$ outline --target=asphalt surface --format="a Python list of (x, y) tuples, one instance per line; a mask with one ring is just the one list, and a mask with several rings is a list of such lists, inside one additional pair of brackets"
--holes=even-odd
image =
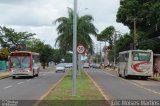
[[(0, 100), (25, 100), (23, 101), (28, 100), (26, 101), (32, 100), (32, 102), (34, 102), (40, 98), (41, 96), (47, 92), (50, 87), (63, 77), (64, 73), (55, 73), (55, 72), (54, 68), (50, 67), (45, 70), (43, 70), (39, 73), (39, 77), (29, 78), (20, 78), (16, 79), (8, 78), (0, 80)], [(34, 99), (35, 101), (33, 101)], [(1, 106), (1, 103), (0, 105)]]
[(118, 75), (113, 72), (109, 71), (105, 72), (99, 69), (86, 69), (86, 71), (97, 84), (102, 90), (107, 97), (108, 95), (108, 99), (111, 100), (159, 100), (159, 104), (160, 102), (160, 82), (159, 82), (148, 80), (147, 81), (138, 79), (126, 79), (118, 77)]

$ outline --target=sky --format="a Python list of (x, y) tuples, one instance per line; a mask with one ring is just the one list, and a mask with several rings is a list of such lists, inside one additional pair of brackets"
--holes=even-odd
[[(0, 0), (0, 14), (1, 12), (0, 21), (0, 26), (4, 26), (15, 29), (15, 31), (22, 32), (26, 31), (30, 33), (36, 33), (35, 37), (40, 39), (46, 43), (46, 44), (50, 44), (53, 48), (54, 47), (55, 41), (58, 36), (56, 29), (57, 25), (52, 23), (59, 17), (67, 16), (67, 9), (68, 7), (73, 8), (73, 4), (74, 0)], [(109, 26), (112, 25), (116, 28), (116, 30), (122, 32), (120, 33), (125, 33), (129, 32), (129, 29), (125, 26), (123, 24), (119, 23), (116, 22), (116, 16), (119, 6), (119, 4), (120, 0), (78, 0), (78, 14), (80, 15), (84, 15), (89, 14), (93, 16), (94, 20), (93, 22), (96, 28), (98, 29), (99, 33), (104, 29)], [(94, 37), (92, 37), (93, 40), (96, 45), (98, 43)]]

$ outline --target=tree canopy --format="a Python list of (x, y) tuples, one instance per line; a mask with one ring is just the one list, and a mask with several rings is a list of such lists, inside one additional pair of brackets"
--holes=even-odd
[[(55, 44), (57, 45), (57, 43), (59, 47), (65, 54), (68, 51), (72, 50), (73, 34), (73, 10), (69, 8), (68, 11), (68, 17), (61, 17), (56, 20), (55, 23), (58, 23), (58, 28), (57, 26), (58, 35), (60, 36), (58, 36)], [(84, 47), (88, 50), (92, 52), (93, 50), (93, 42), (90, 36), (93, 35), (97, 36), (96, 35), (97, 30), (92, 22), (93, 22), (93, 17), (90, 15), (78, 16), (77, 14), (77, 20), (78, 24), (77, 31), (77, 43), (79, 44), (83, 44)]]
[(120, 2), (120, 6), (117, 13), (117, 22), (123, 23), (124, 25), (128, 26), (131, 31), (131, 35), (129, 36), (133, 36), (134, 24), (133, 20), (134, 21), (135, 19), (136, 25), (136, 33), (139, 49), (150, 49), (154, 51), (156, 51), (160, 45), (158, 36), (160, 36), (160, 27), (159, 29), (160, 23), (160, 2), (157, 0), (121, 0)]
[(30, 33), (26, 32), (16, 32), (14, 29), (5, 27), (0, 27), (0, 42), (1, 46), (5, 48), (10, 48), (8, 49), (12, 51), (17, 50), (27, 49), (26, 48), (26, 41), (30, 40), (35, 34)]

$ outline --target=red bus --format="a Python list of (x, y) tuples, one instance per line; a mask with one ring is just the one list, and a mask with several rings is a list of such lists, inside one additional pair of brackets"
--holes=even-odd
[(9, 58), (9, 69), (11, 73), (12, 78), (15, 79), (16, 77), (23, 76), (32, 76), (30, 77), (38, 76), (40, 68), (40, 64), (39, 53), (30, 52), (26, 51), (14, 51), (16, 52), (11, 52)]

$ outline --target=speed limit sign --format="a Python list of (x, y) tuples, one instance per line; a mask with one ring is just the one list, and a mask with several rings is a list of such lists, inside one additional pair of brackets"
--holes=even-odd
[(83, 45), (78, 45), (77, 50), (77, 51), (79, 54), (83, 54), (85, 51), (85, 49)]

